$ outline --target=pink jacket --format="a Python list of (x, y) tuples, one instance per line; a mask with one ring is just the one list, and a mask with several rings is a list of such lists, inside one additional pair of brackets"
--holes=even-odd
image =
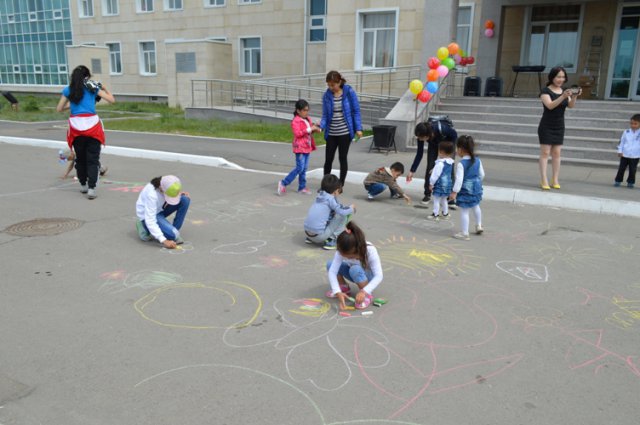
[(295, 116), (291, 123), (292, 131), (294, 136), (293, 145), (293, 153), (303, 153), (307, 154), (317, 149), (316, 148), (315, 141), (312, 136), (311, 129), (312, 122), (310, 118), (304, 119), (299, 116)]

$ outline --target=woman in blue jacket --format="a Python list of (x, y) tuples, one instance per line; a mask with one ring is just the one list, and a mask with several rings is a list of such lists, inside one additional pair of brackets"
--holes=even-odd
[(358, 138), (362, 137), (362, 127), (359, 102), (356, 94), (352, 87), (346, 84), (346, 80), (336, 71), (331, 71), (326, 75), (327, 90), (323, 96), (323, 109), (322, 118), (319, 126), (324, 132), (324, 137), (326, 141), (324, 175), (330, 174), (336, 150), (338, 150), (340, 166), (340, 181), (344, 185), (348, 170), (347, 156), (350, 144), (357, 134)]

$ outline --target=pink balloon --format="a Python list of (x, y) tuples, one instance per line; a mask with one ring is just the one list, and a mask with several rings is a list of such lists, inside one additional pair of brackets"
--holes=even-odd
[(453, 58), (456, 64), (460, 64), (461, 58), (462, 57), (458, 54), (454, 54), (456, 55), (453, 55)]
[(445, 65), (439, 65), (437, 69), (438, 75), (442, 78), (443, 78), (448, 74), (449, 70)]
[(486, 37), (491, 38), (494, 36), (494, 30), (490, 28), (486, 28), (484, 33)]

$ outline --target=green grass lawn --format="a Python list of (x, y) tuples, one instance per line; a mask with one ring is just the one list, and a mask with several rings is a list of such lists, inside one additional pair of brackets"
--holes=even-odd
[[(101, 102), (97, 104), (97, 112), (104, 121), (105, 127), (110, 130), (137, 131), (225, 138), (230, 138), (284, 142), (292, 142), (292, 135), (290, 125), (286, 123), (281, 124), (263, 123), (255, 121), (227, 121), (219, 119), (200, 120), (196, 119), (185, 119), (183, 109), (169, 107), (165, 104), (137, 102), (118, 102), (112, 105)], [(31, 122), (59, 120), (66, 120), (69, 112), (59, 113), (54, 110), (59, 98), (55, 96), (38, 96), (14, 94), (21, 104), (19, 112), (14, 112), (7, 102), (0, 103), (0, 120)], [(314, 137), (318, 146), (325, 143), (322, 134), (316, 133)], [(373, 133), (370, 131), (365, 131), (365, 136)]]

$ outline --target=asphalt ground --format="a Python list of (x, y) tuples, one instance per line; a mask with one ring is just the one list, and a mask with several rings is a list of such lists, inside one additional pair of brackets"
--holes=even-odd
[[(328, 285), (324, 266), (333, 253), (305, 244), (301, 225), (313, 197), (292, 193), (276, 197), (275, 183), (292, 159), (281, 158), (280, 145), (252, 144), (257, 159), (262, 149), (278, 149), (268, 171), (254, 172), (162, 161), (102, 155), (110, 171), (98, 186), (98, 198), (89, 202), (72, 180), (61, 181), (56, 149), (0, 144), (0, 171), (2, 284), (0, 294), (0, 424), (110, 424), (501, 424), (637, 424), (640, 383), (640, 317), (639, 236), (637, 219), (488, 200), (482, 202), (484, 234), (466, 242), (450, 238), (460, 222), (456, 211), (451, 221), (427, 222), (428, 211), (383, 198), (368, 203), (361, 185), (348, 183), (341, 201), (358, 205), (354, 219), (380, 251), (385, 277), (374, 295), (389, 300), (383, 307), (370, 307), (371, 316), (338, 317), (335, 302), (323, 297)], [(138, 190), (153, 177), (165, 174), (178, 174), (193, 201), (182, 233), (187, 243), (173, 252), (136, 238), (134, 206)], [(370, 154), (366, 170), (402, 156)], [(486, 161), (487, 178), (495, 173)], [(575, 189), (567, 178), (567, 192)]]

